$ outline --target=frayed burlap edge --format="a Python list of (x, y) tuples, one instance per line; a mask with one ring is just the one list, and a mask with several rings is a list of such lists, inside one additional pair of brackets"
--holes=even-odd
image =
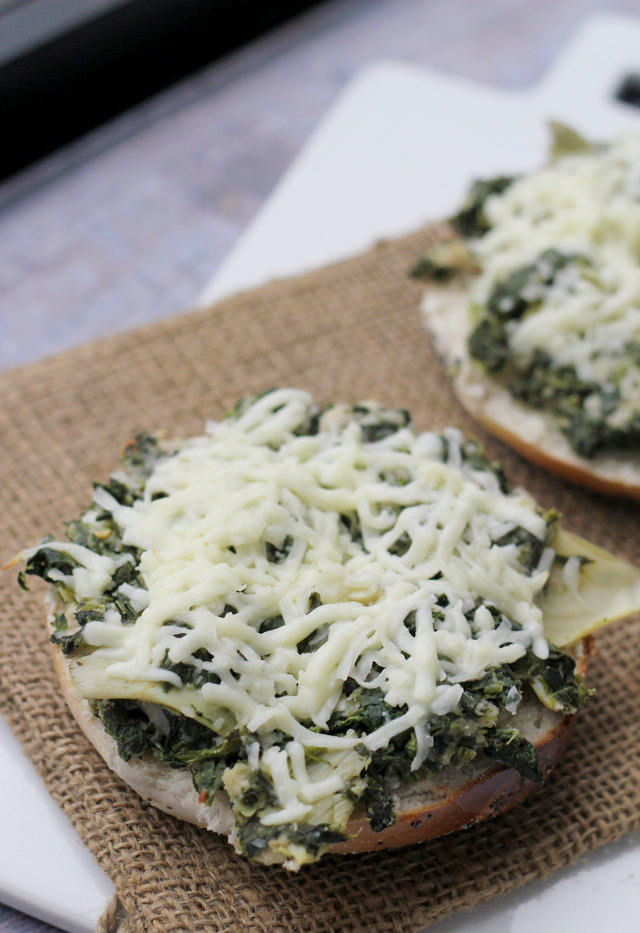
[(131, 928), (127, 919), (126, 912), (117, 895), (114, 893), (96, 926), (96, 933), (128, 933)]

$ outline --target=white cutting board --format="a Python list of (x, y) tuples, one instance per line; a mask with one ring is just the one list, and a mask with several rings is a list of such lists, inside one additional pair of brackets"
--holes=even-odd
[[(382, 64), (368, 69), (347, 88), (201, 297), (201, 304), (270, 279), (297, 273), (357, 253), (380, 238), (402, 234), (452, 211), (472, 177), (526, 169), (545, 159), (548, 118), (564, 120), (591, 137), (602, 138), (626, 128), (640, 130), (640, 111), (614, 102), (612, 94), (626, 73), (640, 73), (640, 21), (621, 17), (598, 17), (587, 20), (541, 83), (528, 92), (504, 92), (398, 64)], [(0, 900), (73, 933), (90, 933), (113, 890), (110, 882), (96, 866), (48, 795), (8, 729), (0, 720), (0, 832)], [(640, 834), (597, 852), (543, 883), (535, 883), (469, 913), (455, 916), (436, 927), (443, 933), (528, 933), (566, 928), (596, 933), (608, 928), (618, 933), (637, 933), (640, 902)]]
[(508, 92), (402, 64), (384, 63), (370, 67), (349, 85), (200, 297), (203, 304), (272, 278), (290, 275), (356, 254), (379, 239), (412, 231), (432, 219), (441, 219), (457, 207), (469, 182), (474, 178), (522, 170), (540, 164), (548, 152), (547, 121), (553, 119), (567, 122), (590, 138), (603, 138), (626, 129), (640, 131), (640, 110), (615, 101), (613, 95), (623, 76), (640, 72), (640, 20), (617, 16), (588, 18), (542, 81), (529, 92)]

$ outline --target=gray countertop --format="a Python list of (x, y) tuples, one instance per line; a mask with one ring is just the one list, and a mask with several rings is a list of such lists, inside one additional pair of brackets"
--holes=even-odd
[[(172, 315), (192, 305), (346, 83), (365, 66), (382, 59), (402, 61), (510, 89), (526, 88), (541, 76), (585, 15), (596, 12), (640, 14), (638, 0), (408, 0), (333, 0), (319, 6), (188, 79), (0, 186), (0, 369), (20, 365), (90, 339)], [(54, 929), (0, 905), (0, 933), (33, 933)]]

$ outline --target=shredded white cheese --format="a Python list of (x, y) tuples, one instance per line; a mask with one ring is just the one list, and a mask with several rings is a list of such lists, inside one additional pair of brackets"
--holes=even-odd
[[(449, 713), (460, 700), (465, 682), (480, 677), (488, 668), (517, 660), (531, 646), (543, 658), (548, 651), (536, 598), (547, 580), (549, 562), (532, 574), (521, 565), (517, 546), (497, 542), (519, 525), (544, 542), (547, 523), (524, 492), (504, 494), (494, 473), (464, 460), (459, 433), (449, 429), (444, 436), (402, 428), (375, 442), (364, 441), (359, 424), (338, 408), (327, 411), (316, 434), (295, 433), (310, 412), (311, 401), (304, 391), (277, 390), (254, 402), (243, 415), (208, 425), (206, 435), (182, 443), (176, 453), (157, 463), (141, 498), (132, 507), (121, 505), (104, 489), (96, 489), (95, 505), (112, 513), (126, 543), (142, 550), (140, 569), (145, 589), (124, 584), (120, 589), (142, 612), (132, 625), (114, 610), (84, 626), (85, 640), (95, 649), (72, 669), (77, 686), (90, 698), (121, 696), (123, 682), (142, 699), (153, 684), (166, 682), (174, 708), (188, 708), (192, 693), (162, 661), (192, 665), (217, 675), (199, 689), (198, 710), (227, 728), (229, 720), (262, 738), (279, 730), (292, 738), (285, 747), (252, 744), (249, 759), (271, 773), (282, 809), (268, 817), (274, 824), (302, 820), (317, 799), (342, 787), (338, 773), (325, 775), (315, 785), (305, 770), (304, 748), (350, 749), (361, 743), (371, 753), (407, 729), (415, 729), (418, 750), (413, 765), (417, 769), (430, 752), (429, 716)], [(330, 717), (342, 708), (346, 680), (381, 689), (389, 706), (406, 710), (367, 735), (331, 735), (327, 728)], [(108, 568), (85, 548), (65, 546), (88, 571), (76, 584), (84, 594), (91, 579), (98, 596)], [(304, 640), (316, 639), (312, 649), (304, 650)]]
[[(508, 324), (510, 349), (523, 369), (538, 350), (549, 356), (557, 366), (573, 366), (581, 381), (616, 385), (622, 398), (616, 409), (616, 417), (623, 422), (637, 407), (640, 396), (640, 375), (636, 366), (621, 374), (630, 345), (640, 345), (640, 136), (625, 136), (594, 150), (568, 155), (515, 181), (502, 194), (489, 197), (483, 209), (491, 226), (486, 234), (470, 243), (483, 271), (474, 285), (473, 303), (485, 304), (495, 284), (505, 279), (511, 272), (537, 262), (541, 254), (550, 248), (586, 259), (585, 264), (571, 263), (556, 273), (551, 284), (543, 282), (550, 270), (539, 260), (539, 283), (535, 280), (521, 292), (524, 299), (542, 302), (535, 312)], [(597, 393), (586, 405), (596, 409), (602, 402)], [(602, 413), (593, 409), (594, 418)]]

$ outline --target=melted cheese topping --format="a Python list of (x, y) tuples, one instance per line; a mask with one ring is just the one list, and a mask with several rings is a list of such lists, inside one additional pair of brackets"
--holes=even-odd
[(543, 284), (545, 269), (540, 267), (541, 284), (532, 283), (524, 298), (543, 302), (537, 312), (510, 326), (510, 347), (523, 366), (538, 349), (551, 356), (558, 365), (574, 366), (580, 379), (605, 385), (614, 379), (627, 403), (618, 409), (619, 417), (629, 416), (640, 396), (640, 376), (636, 365), (621, 375), (620, 366), (630, 343), (640, 343), (640, 137), (623, 137), (602, 148), (563, 157), (547, 167), (515, 181), (503, 194), (488, 198), (484, 209), (492, 229), (471, 244), (484, 270), (474, 286), (473, 300), (484, 305), (494, 285), (514, 270), (532, 264), (549, 247), (586, 258), (589, 264), (572, 263), (557, 273), (551, 287)]
[[(158, 678), (180, 687), (178, 676), (160, 666), (164, 657), (213, 671), (221, 681), (202, 686), (202, 694), (212, 706), (227, 708), (251, 731), (277, 728), (320, 744), (331, 740), (301, 726), (304, 721), (325, 728), (347, 678), (382, 687), (389, 704), (411, 708), (403, 728), (433, 712), (444, 713), (458, 702), (460, 682), (480, 676), (488, 667), (516, 660), (532, 642), (544, 653), (541, 616), (534, 599), (546, 581), (546, 572), (531, 576), (522, 568), (514, 545), (499, 547), (494, 542), (517, 524), (543, 539), (547, 525), (524, 494), (503, 496), (493, 473), (464, 468), (456, 431), (447, 432), (450, 462), (443, 463), (441, 437), (404, 429), (377, 443), (363, 443), (359, 424), (352, 422), (311, 435), (294, 436), (310, 401), (303, 393), (285, 389), (262, 398), (242, 418), (210, 425), (207, 436), (186, 442), (176, 454), (160, 463), (147, 483), (144, 498), (131, 507), (122, 506), (102, 488), (95, 490), (96, 505), (109, 510), (122, 530), (124, 542), (143, 551), (140, 566), (147, 590), (127, 589), (127, 595), (145, 608), (134, 626), (123, 623), (116, 614), (86, 623), (83, 637), (96, 649), (83, 663), (85, 673), (101, 664), (100, 690), (112, 678), (141, 683)], [(105, 585), (104, 561), (87, 552), (82, 587), (92, 578), (96, 596)], [(482, 606), (475, 611), (476, 638), (464, 615), (480, 598), (523, 627), (514, 632)], [(297, 645), (315, 632), (325, 632), (326, 641), (312, 653), (300, 652)], [(396, 721), (365, 740), (372, 749), (385, 743), (400, 723)], [(352, 538), (340, 516), (358, 515), (362, 540)], [(436, 599), (445, 593), (448, 603), (439, 626), (433, 625)], [(285, 540), (292, 543), (282, 560), (268, 559), (266, 544), (282, 549)], [(404, 555), (393, 554), (393, 545), (405, 534), (411, 541)], [(262, 621), (280, 616), (284, 624), (261, 633)], [(203, 647), (212, 655), (212, 662), (198, 661), (194, 654)], [(403, 621), (415, 612), (415, 634), (410, 634)], [(310, 609), (312, 593), (319, 604)]]
[[(489, 668), (519, 659), (530, 646), (542, 658), (548, 653), (537, 599), (548, 578), (548, 551), (538, 571), (525, 570), (515, 543), (497, 543), (518, 526), (544, 542), (547, 523), (524, 492), (502, 493), (496, 474), (465, 459), (457, 431), (417, 434), (406, 426), (377, 441), (366, 441), (350, 407), (328, 409), (316, 434), (298, 433), (312, 409), (306, 392), (279, 389), (257, 400), (241, 415), (208, 425), (206, 435), (188, 441), (157, 464), (141, 497), (132, 507), (121, 505), (103, 488), (96, 489), (94, 518), (102, 508), (111, 512), (126, 544), (141, 550), (140, 571), (145, 587), (122, 586), (121, 591), (142, 611), (133, 625), (114, 609), (84, 625), (84, 641), (94, 649), (71, 664), (77, 688), (88, 698), (130, 697), (158, 702), (202, 719), (223, 734), (238, 726), (263, 739), (251, 755), (272, 777), (282, 806), (267, 817), (271, 823), (303, 819), (316, 800), (343, 787), (341, 776), (325, 769), (314, 784), (304, 764), (304, 746), (337, 751), (359, 747), (373, 752), (407, 729), (416, 730), (416, 769), (430, 750), (429, 717), (449, 713), (460, 700), (464, 682), (481, 677)], [(367, 735), (332, 735), (328, 729), (330, 717), (341, 708), (346, 680), (380, 690), (399, 714)], [(107, 584), (107, 563), (76, 545), (72, 555), (82, 566), (67, 583), (80, 595), (100, 595)], [(206, 671), (209, 681), (198, 688), (185, 684), (165, 660)], [(284, 748), (274, 746), (268, 738), (277, 729), (291, 738)]]

